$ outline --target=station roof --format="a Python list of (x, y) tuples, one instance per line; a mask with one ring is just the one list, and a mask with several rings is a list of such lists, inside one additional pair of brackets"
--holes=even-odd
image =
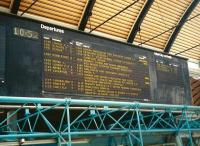
[(46, 18), (58, 21), (67, 26), (72, 28), (90, 33), (95, 33), (102, 36), (107, 37), (125, 42), (155, 49), (164, 52), (192, 59), (200, 60), (200, 7), (199, 0), (0, 0), (0, 8), (7, 9), (9, 13), (20, 15), (24, 14), (31, 14), (31, 16), (39, 16), (41, 18)]

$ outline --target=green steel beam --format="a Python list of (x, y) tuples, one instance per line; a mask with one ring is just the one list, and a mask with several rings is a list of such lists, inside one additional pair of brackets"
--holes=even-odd
[(90, 106), (88, 105), (100, 106), (104, 107), (105, 106), (114, 107), (129, 106), (133, 106), (131, 107), (139, 106), (142, 110), (142, 108), (147, 109), (151, 108), (162, 109), (170, 108), (176, 110), (182, 110), (183, 108), (187, 108), (188, 112), (190, 110), (200, 110), (200, 107), (196, 106), (186, 105), (181, 105), (163, 104), (146, 103), (132, 102), (127, 102), (109, 101), (90, 100), (83, 100), (67, 98), (63, 99), (53, 98), (43, 98), (35, 97), (37, 98), (27, 97), (14, 97), (4, 96), (0, 96), (0, 103), (16, 103), (20, 104), (27, 103), (33, 103), (38, 104), (36, 103), (47, 104), (64, 104), (68, 103), (71, 105), (75, 105)]
[[(52, 138), (58, 139), (59, 143), (64, 143), (69, 146), (72, 145), (73, 138), (88, 136), (103, 135), (113, 135), (118, 134), (123, 135), (127, 135), (130, 145), (132, 140), (134, 140), (142, 146), (144, 143), (143, 135), (154, 133), (171, 133), (175, 134), (186, 133), (188, 134), (188, 139), (191, 146), (193, 143), (192, 132), (200, 132), (200, 108), (198, 107), (182, 105), (170, 105), (160, 104), (140, 103), (108, 101), (100, 101), (96, 100), (92, 101), (88, 100), (81, 100), (66, 98), (67, 99), (44, 98), (5, 97), (1, 96), (0, 99), (0, 103), (20, 104), (21, 106), (14, 111), (13, 114), (0, 120), (0, 141), (24, 138), (31, 138), (36, 139), (43, 138), (47, 139)], [(24, 113), (24, 116), (20, 116), (14, 121), (7, 123), (6, 121), (10, 120), (14, 114)], [(60, 113), (55, 119), (49, 117), (48, 113), (52, 113), (54, 111)], [(75, 114), (71, 107), (85, 107)], [(108, 108), (103, 110), (98, 108), (102, 106), (115, 107), (113, 111)], [(42, 132), (35, 127), (42, 126), (48, 128), (42, 131)], [(17, 131), (14, 131), (10, 128), (14, 125), (17, 125)], [(26, 107), (26, 110), (22, 107), (28, 105), (37, 107), (33, 108)], [(150, 112), (143, 112), (144, 108), (149, 108)], [(182, 110), (182, 112), (176, 113), (175, 110)], [(56, 127), (54, 119), (59, 123)], [(47, 105), (48, 103), (48, 108), (42, 108)], [(65, 107), (58, 110), (56, 109), (60, 107)], [(158, 109), (164, 109), (159, 111)]]

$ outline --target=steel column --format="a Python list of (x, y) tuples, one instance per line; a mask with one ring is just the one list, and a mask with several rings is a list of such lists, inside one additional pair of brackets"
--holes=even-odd
[(13, 14), (17, 15), (18, 11), (20, 6), (21, 0), (11, 0), (10, 7), (10, 12)]
[(154, 1), (155, 0), (146, 0), (145, 4), (144, 4), (142, 9), (138, 15), (132, 27), (130, 32), (129, 33), (127, 40), (128, 43), (133, 43), (133, 42), (138, 31), (140, 31), (140, 27), (146, 15)]
[(89, 18), (92, 14), (92, 10), (94, 6), (96, 0), (88, 0), (87, 2), (81, 18), (78, 25), (78, 30), (84, 31), (85, 29)]

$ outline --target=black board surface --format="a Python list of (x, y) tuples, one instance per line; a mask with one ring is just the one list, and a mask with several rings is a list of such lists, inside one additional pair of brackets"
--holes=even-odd
[(0, 80), (3, 81), (5, 77), (5, 53), (6, 43), (5, 41), (6, 37), (6, 33), (5, 26), (0, 23)]

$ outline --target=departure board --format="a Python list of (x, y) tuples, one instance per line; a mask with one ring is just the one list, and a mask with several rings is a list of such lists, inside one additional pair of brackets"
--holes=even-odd
[(191, 104), (191, 99), (188, 68), (186, 59), (168, 54), (154, 51), (138, 46), (132, 45), (85, 33), (50, 24), (10, 15), (0, 13), (0, 46), (0, 84), (0, 95), (13, 96), (66, 98), (66, 97), (84, 99), (107, 100), (115, 100), (147, 102), (156, 103), (181, 104)]
[(98, 48), (103, 48), (104, 46), (88, 43), (88, 44), (81, 42), (77, 41), (65, 42), (60, 38), (53, 38), (50, 36), (46, 35), (43, 37), (44, 43), (44, 91), (53, 92), (63, 93), (82, 94), (95, 96), (128, 97), (132, 97), (149, 98), (150, 92), (149, 62), (147, 56), (138, 54), (123, 55), (123, 53), (112, 52), (112, 49), (107, 50), (97, 49)]
[[(163, 55), (158, 53), (154, 53), (155, 55), (156, 69), (157, 79), (157, 83), (158, 95), (157, 100), (166, 103), (171, 103), (171, 101), (178, 104), (183, 103), (186, 95), (185, 92), (184, 77), (185, 79), (184, 74), (182, 70), (183, 68), (182, 64), (175, 58), (171, 57), (173, 56)], [(177, 98), (173, 98), (174, 95)], [(166, 97), (167, 95), (167, 99)]]
[[(157, 72), (157, 77), (158, 81), (159, 81), (166, 84), (171, 85), (182, 86), (183, 88), (184, 84), (184, 80), (182, 80), (182, 75), (178, 73), (180, 73), (182, 72), (182, 68), (180, 62), (177, 61), (170, 56), (164, 55), (166, 56), (160, 56), (159, 53), (154, 53), (155, 55), (156, 68)], [(167, 81), (166, 79), (167, 77)]]

